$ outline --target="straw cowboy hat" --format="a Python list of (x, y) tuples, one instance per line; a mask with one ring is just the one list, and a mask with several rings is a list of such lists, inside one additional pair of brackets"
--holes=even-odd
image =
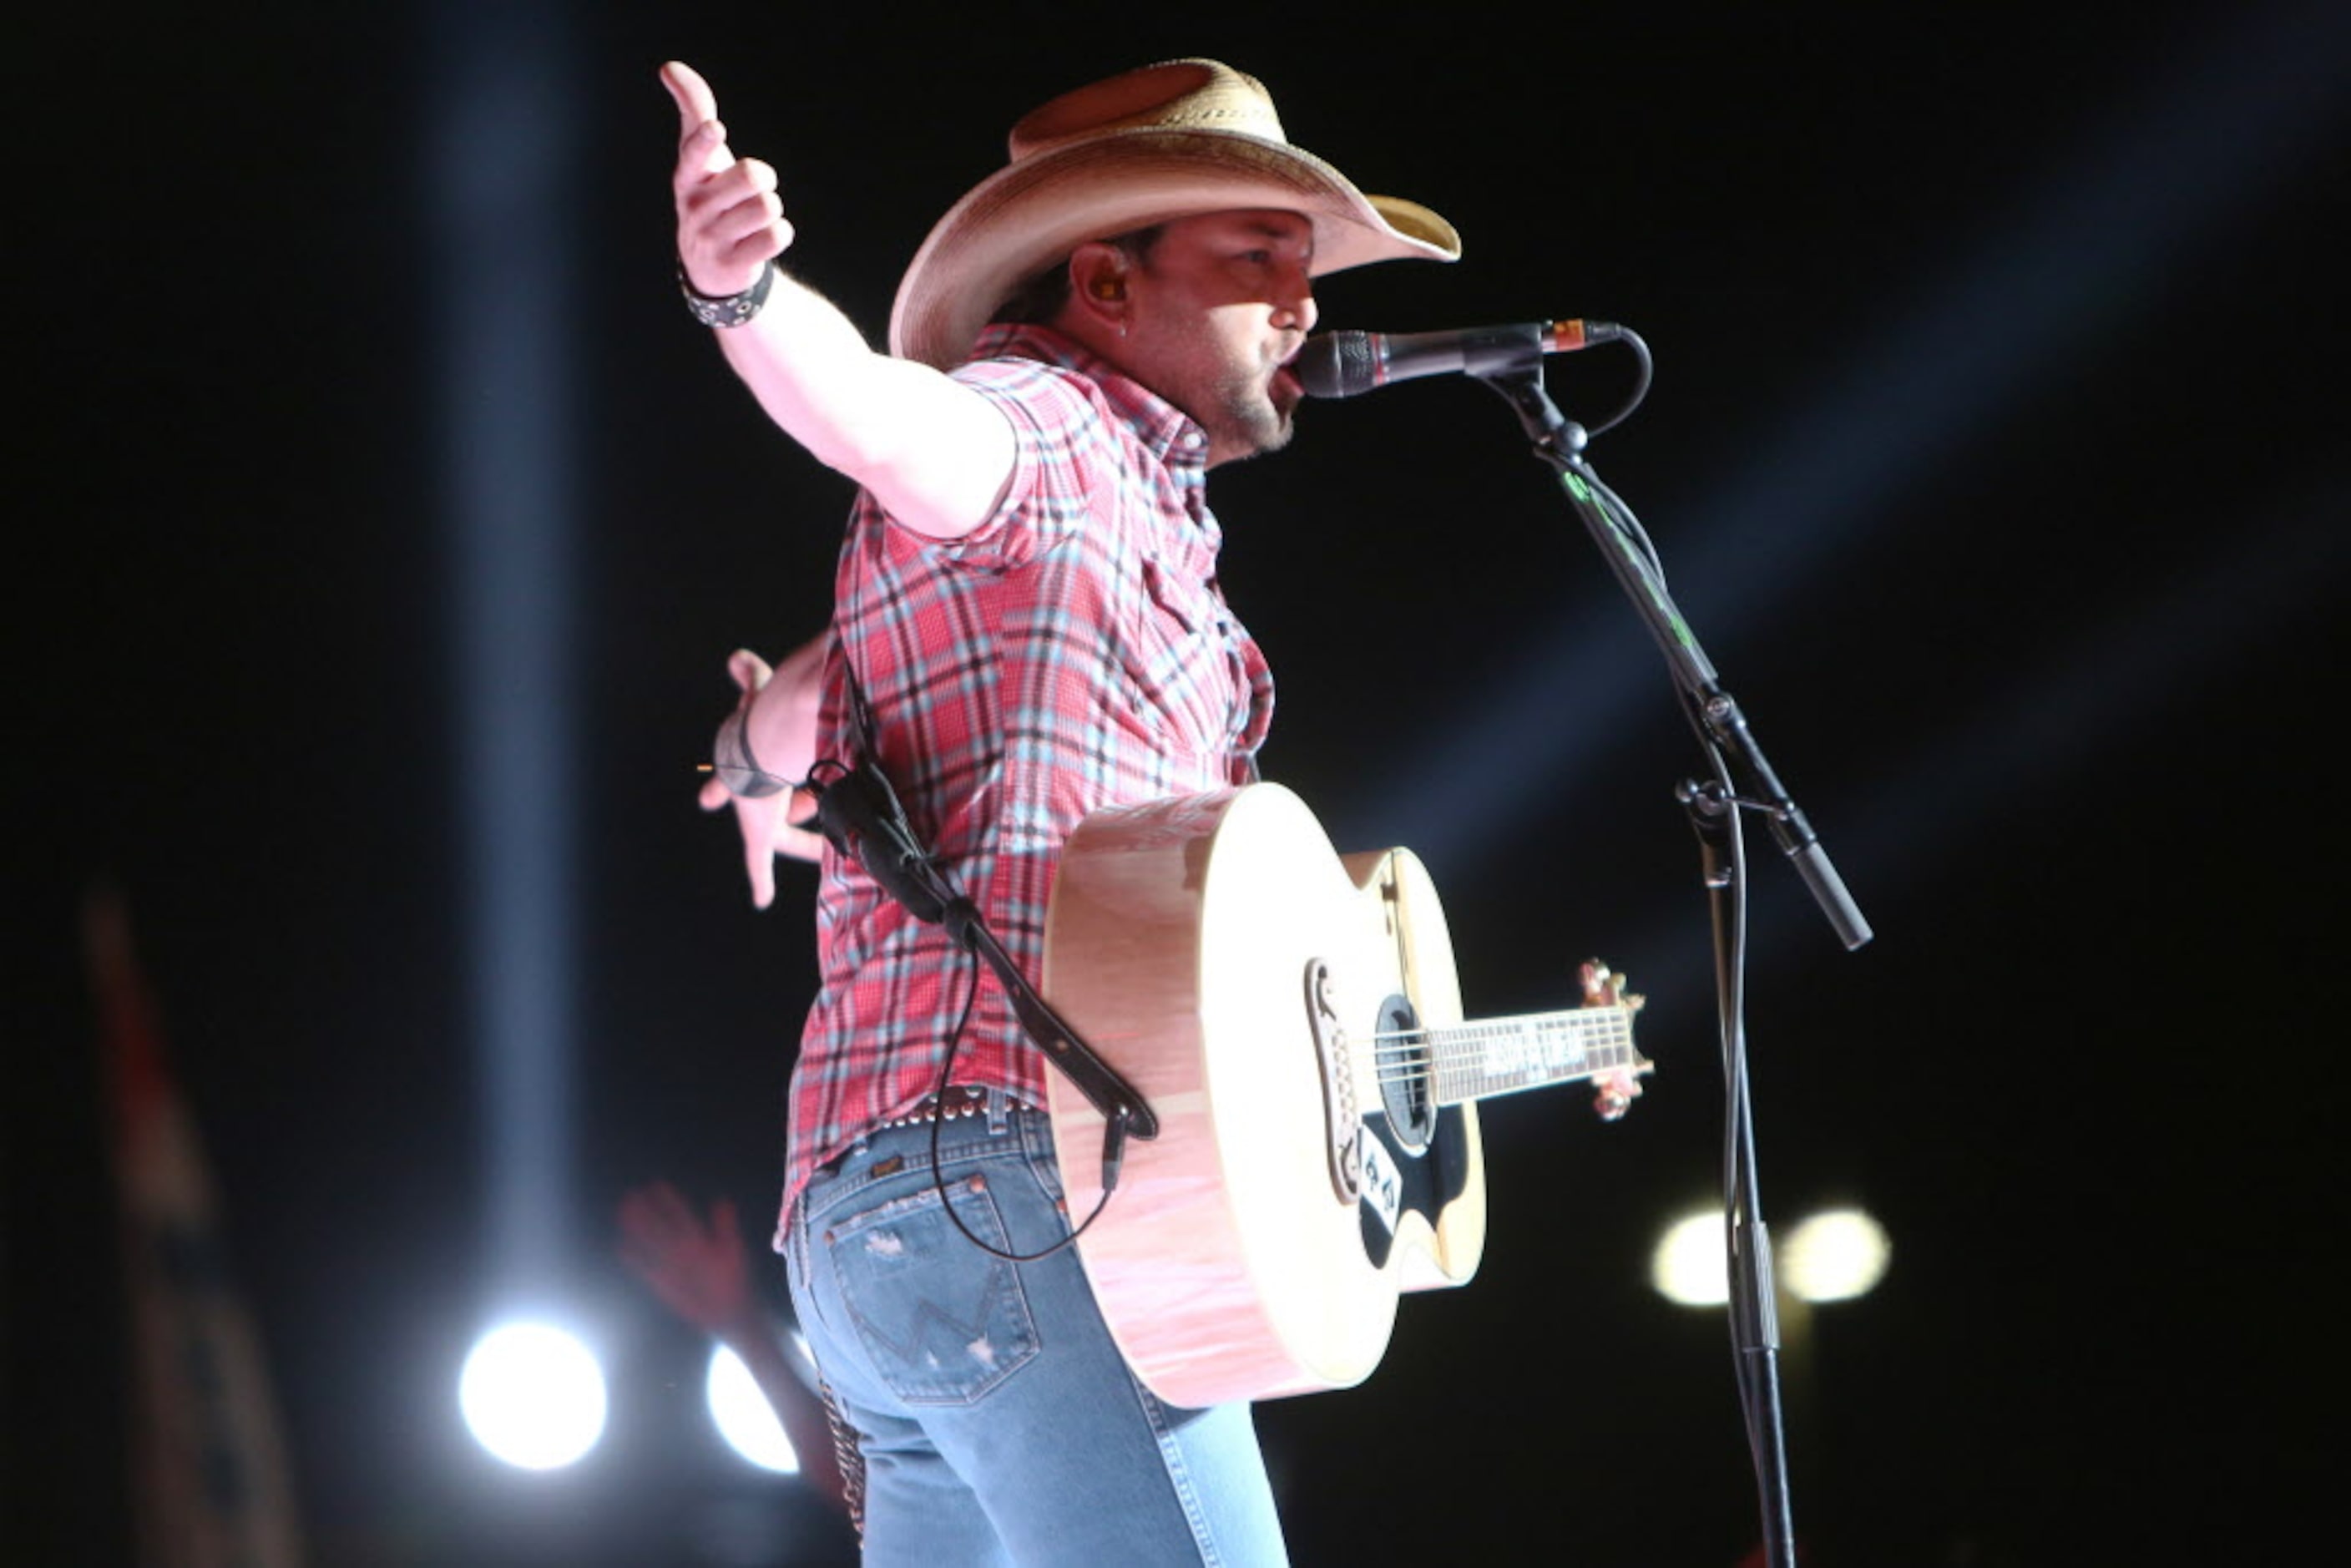
[(892, 352), (944, 369), (961, 362), (995, 311), (1018, 286), (1085, 243), (1198, 213), (1259, 207), (1299, 211), (1314, 225), (1315, 276), (1391, 258), (1458, 259), (1460, 238), (1441, 216), (1412, 202), (1365, 194), (1326, 162), (1288, 143), (1267, 89), (1255, 78), (1216, 61), (1194, 58), (1155, 65), (1074, 89), (1025, 116), (1009, 133), (1010, 163), (967, 193), (933, 228), (901, 281), (891, 326)]

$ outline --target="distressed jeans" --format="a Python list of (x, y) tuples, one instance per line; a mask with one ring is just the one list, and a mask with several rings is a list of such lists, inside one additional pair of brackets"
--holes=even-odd
[(786, 1236), (787, 1262), (798, 1320), (864, 1453), (867, 1472), (864, 1562), (872, 1568), (976, 1568), (979, 1565), (1272, 1568), (1288, 1561), (1249, 1406), (1188, 1410), (1165, 1406), (1132, 1376), (1107, 1331), (1073, 1248), (1017, 1264), (977, 1249), (943, 1211), (941, 1187), (965, 1227), (1001, 1252), (1037, 1252), (1068, 1231), (1048, 1116), (991, 1104), (988, 1113), (939, 1127), (940, 1181), (934, 1182), (929, 1124), (880, 1130), (805, 1187)]

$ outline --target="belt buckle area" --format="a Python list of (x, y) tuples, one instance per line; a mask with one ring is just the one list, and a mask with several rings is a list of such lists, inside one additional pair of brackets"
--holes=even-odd
[[(926, 1096), (905, 1114), (887, 1120), (880, 1124), (884, 1129), (927, 1124), (932, 1122), (958, 1120), (983, 1113), (988, 1105), (989, 1091), (983, 1086), (953, 1085), (942, 1092)], [(1018, 1103), (1008, 1099), (1007, 1104)]]
[(905, 1113), (876, 1124), (875, 1132), (943, 1121), (956, 1121), (987, 1113), (993, 1105), (1008, 1113), (1037, 1110), (1036, 1106), (1007, 1092), (984, 1086), (952, 1085), (943, 1093), (929, 1094)]

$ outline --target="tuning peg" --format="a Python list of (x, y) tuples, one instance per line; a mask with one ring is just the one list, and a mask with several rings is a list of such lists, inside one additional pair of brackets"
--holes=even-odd
[(1629, 1109), (1632, 1101), (1644, 1092), (1636, 1076), (1629, 1072), (1617, 1072), (1599, 1081), (1593, 1109), (1602, 1119), (1612, 1123), (1622, 1119)]

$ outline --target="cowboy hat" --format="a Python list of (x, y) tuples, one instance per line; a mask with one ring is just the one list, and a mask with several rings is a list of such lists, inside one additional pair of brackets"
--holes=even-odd
[(980, 330), (1013, 289), (1086, 241), (1108, 238), (1182, 216), (1243, 208), (1280, 208), (1305, 214), (1315, 231), (1314, 275), (1391, 258), (1458, 259), (1460, 238), (1441, 216), (1412, 202), (1365, 194), (1327, 162), (1287, 141), (1268, 90), (1255, 78), (1216, 61), (1190, 57), (1151, 66), (1074, 89), (1027, 115), (1010, 131), (1010, 162), (970, 191), (934, 226), (901, 281), (889, 332), (893, 353), (946, 369), (964, 361)]

